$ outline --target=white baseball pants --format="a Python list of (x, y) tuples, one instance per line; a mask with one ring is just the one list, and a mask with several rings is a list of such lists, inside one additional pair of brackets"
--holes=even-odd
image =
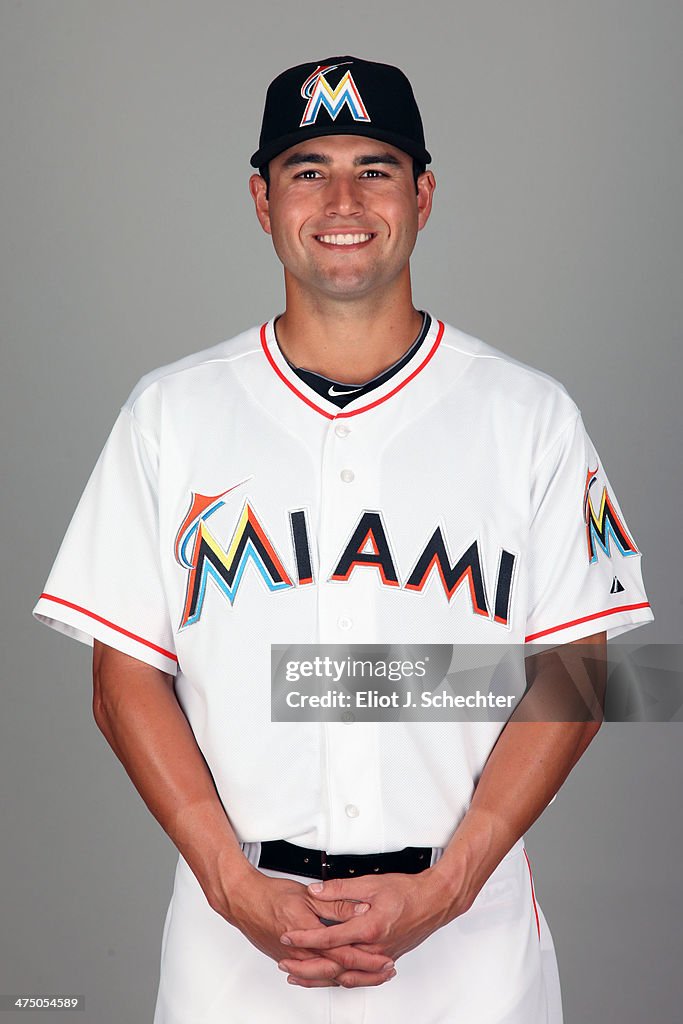
[[(211, 909), (199, 885), (183, 858), (179, 858), (173, 892), (163, 930), (160, 979), (154, 1024), (387, 1024), (545, 1024), (563, 1024), (559, 977), (551, 933), (534, 894), (530, 866), (521, 840), (494, 871), (469, 911), (436, 932), (397, 961), (397, 976), (378, 987), (304, 989), (289, 985), (276, 963), (256, 949), (242, 934)], [(249, 858), (253, 864), (258, 860), (258, 844), (249, 844)], [(274, 877), (299, 877), (264, 871)]]

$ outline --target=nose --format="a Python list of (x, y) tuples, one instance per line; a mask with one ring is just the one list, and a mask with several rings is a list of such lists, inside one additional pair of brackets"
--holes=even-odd
[(340, 216), (344, 217), (360, 215), (363, 211), (362, 198), (360, 192), (360, 187), (353, 175), (336, 175), (331, 178), (327, 187), (325, 199), (325, 211), (328, 216)]

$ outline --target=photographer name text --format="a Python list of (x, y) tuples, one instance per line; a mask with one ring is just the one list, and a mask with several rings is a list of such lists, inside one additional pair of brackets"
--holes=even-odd
[(454, 694), (445, 690), (437, 691), (422, 691), (416, 694), (409, 690), (384, 692), (373, 689), (369, 690), (358, 690), (352, 693), (332, 689), (319, 694), (309, 694), (294, 690), (286, 693), (286, 703), (289, 708), (333, 709), (338, 708), (343, 710), (356, 709), (422, 708), (505, 708), (510, 709), (516, 699), (513, 695), (503, 695), (479, 691), (467, 694)]

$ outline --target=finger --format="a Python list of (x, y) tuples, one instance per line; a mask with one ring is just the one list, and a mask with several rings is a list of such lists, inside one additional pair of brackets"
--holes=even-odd
[(337, 900), (329, 902), (321, 902), (316, 911), (323, 920), (341, 923), (348, 920), (352, 920), (365, 913), (370, 909), (370, 903), (345, 900)]
[(371, 886), (374, 880), (371, 876), (361, 876), (357, 878), (346, 878), (328, 879), (323, 882), (318, 881), (310, 883), (307, 887), (309, 894), (317, 899), (325, 901), (332, 900), (368, 900)]
[[(381, 951), (368, 952), (360, 949), (356, 946), (340, 946), (327, 951), (325, 956), (339, 965), (341, 969), (364, 971), (371, 973), (375, 973), (389, 967), (393, 967), (394, 963), (389, 956)], [(289, 958), (288, 954), (282, 962), (287, 962)]]
[(289, 984), (306, 988), (329, 987), (339, 987), (339, 983), (335, 980), (325, 981), (321, 981), (300, 979), (290, 976), (286, 979)]
[[(370, 953), (377, 953), (383, 956), (383, 948), (381, 944), (376, 942), (377, 943), (355, 943), (353, 946), (354, 949), (358, 949)], [(329, 955), (333, 955), (334, 950), (326, 954)], [(288, 953), (287, 956), (292, 955)]]
[[(353, 947), (344, 947), (330, 951), (330, 956), (304, 960), (299, 960), (286, 958), (278, 961), (278, 968), (296, 977), (305, 978), (321, 978), (330, 979), (336, 977), (345, 971), (351, 970), (371, 974), (377, 974), (394, 968), (394, 962), (385, 955), (372, 955), (358, 951)], [(335, 960), (330, 960), (333, 953)]]
[(290, 930), (280, 935), (280, 940), (283, 945), (292, 945), (305, 948), (327, 950), (339, 945), (348, 945), (359, 942), (371, 942), (376, 938), (371, 924), (368, 928), (368, 914), (362, 914), (347, 922), (316, 929)]
[(318, 951), (307, 950), (297, 948), (287, 949), (285, 954), (289, 960), (302, 960), (318, 959), (319, 955)]
[[(336, 984), (344, 988), (369, 987), (376, 987), (389, 981), (396, 976), (396, 969), (391, 970), (374, 974), (369, 974), (365, 972), (344, 972), (336, 977)], [(313, 983), (303, 981), (299, 983), (305, 986)]]
[(278, 962), (278, 969), (296, 979), (307, 980), (332, 981), (344, 970), (341, 965), (323, 957), (315, 957), (315, 958), (303, 961), (297, 960), (286, 960)]

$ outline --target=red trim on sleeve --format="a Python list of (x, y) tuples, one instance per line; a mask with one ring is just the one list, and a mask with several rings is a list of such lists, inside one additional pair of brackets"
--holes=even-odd
[(425, 358), (405, 379), (392, 390), (382, 397), (360, 408), (346, 412), (330, 413), (321, 408), (308, 398), (285, 376), (277, 365), (267, 345), (266, 334), (267, 323), (263, 324), (260, 330), (260, 339), (263, 350), (269, 363), (277, 375), (293, 393), (312, 409), (330, 420), (353, 417), (375, 407), (391, 398), (410, 382), (430, 361), (439, 347), (445, 328), (443, 322), (437, 320), (438, 325), (438, 332), (434, 344)]
[(532, 897), (533, 905), (536, 921), (538, 936), (540, 942), (540, 922), (534, 888), (533, 877), (528, 856), (525, 849), (523, 850), (529, 873)]
[(525, 637), (525, 642), (529, 642), (533, 640), (571, 627), (580, 624), (614, 614), (651, 607), (648, 601), (641, 603), (618, 607), (605, 610), (570, 621), (529, 635)]
[(84, 608), (66, 600), (46, 593), (41, 593), (40, 598), (62, 605), (85, 615), (91, 618), (123, 635), (140, 643), (161, 654), (170, 660), (177, 662), (178, 659), (176, 655), (94, 613)]

